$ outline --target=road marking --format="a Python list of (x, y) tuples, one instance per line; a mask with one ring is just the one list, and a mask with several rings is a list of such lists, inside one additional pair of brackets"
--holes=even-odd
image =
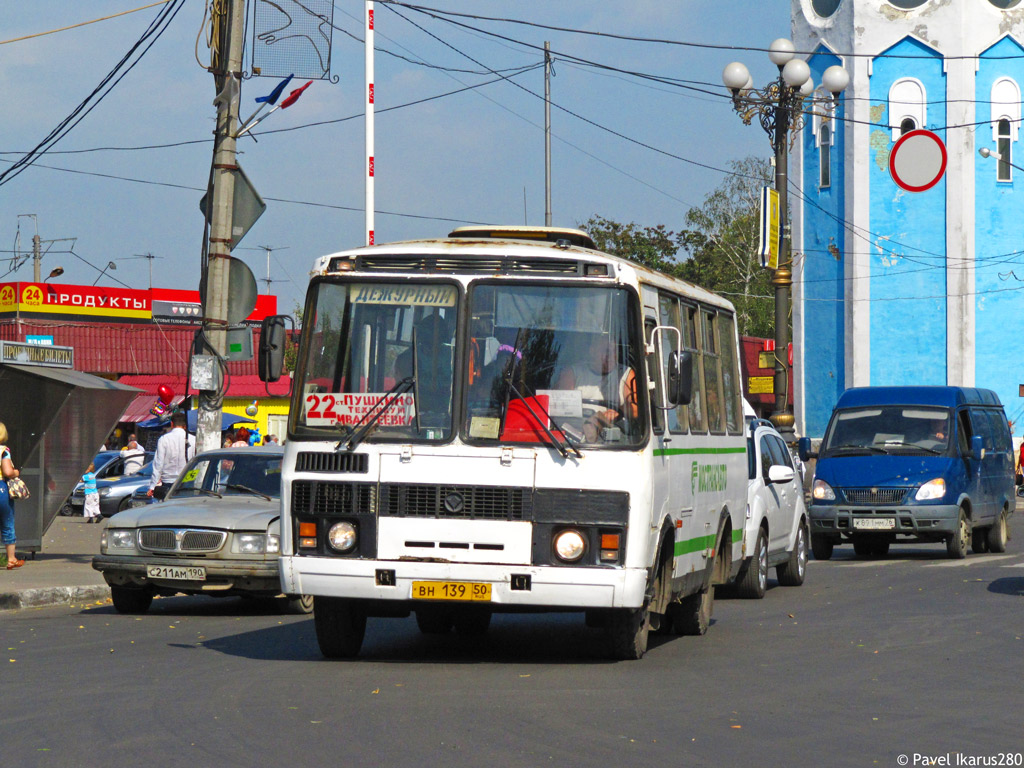
[(993, 555), (975, 556), (960, 560), (952, 560), (945, 562), (928, 564), (924, 567), (965, 567), (980, 564), (986, 564), (1015, 557), (1017, 555)]
[(905, 563), (906, 561), (895, 559), (881, 559), (879, 560), (849, 561), (840, 561), (843, 567), (856, 568), (878, 567)]

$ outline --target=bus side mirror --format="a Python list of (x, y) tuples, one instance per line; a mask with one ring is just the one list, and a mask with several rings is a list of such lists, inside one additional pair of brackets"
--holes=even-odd
[(266, 382), (277, 382), (281, 377), (283, 369), (286, 337), (286, 328), (285, 323), (289, 316), (275, 315), (264, 318), (261, 324), (261, 329), (258, 360), (258, 374), (261, 381)]
[(674, 351), (670, 354), (668, 364), (666, 392), (667, 398), (671, 405), (688, 405), (692, 398), (693, 360), (692, 353), (686, 349), (681, 351)]
[(798, 454), (802, 462), (806, 462), (812, 458), (816, 459), (819, 455), (817, 453), (812, 451), (812, 445), (811, 438), (807, 437), (801, 437), (798, 441)]
[(985, 452), (983, 445), (983, 438), (979, 435), (973, 435), (970, 442), (972, 458), (977, 461), (983, 460)]

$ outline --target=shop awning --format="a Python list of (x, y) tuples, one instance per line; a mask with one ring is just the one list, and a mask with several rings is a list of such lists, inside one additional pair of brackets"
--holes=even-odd
[[(158, 402), (158, 396), (144, 393), (139, 395), (130, 403), (128, 407), (119, 419), (119, 422), (137, 423), (150, 419), (152, 415), (149, 410)], [(175, 396), (172, 400), (172, 405), (177, 405), (185, 399), (181, 396)]]

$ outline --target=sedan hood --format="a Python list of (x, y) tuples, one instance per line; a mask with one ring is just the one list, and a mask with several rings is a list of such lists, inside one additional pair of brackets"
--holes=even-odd
[(948, 477), (953, 463), (960, 460), (946, 456), (931, 456), (890, 454), (886, 455), (828, 457), (818, 461), (815, 471), (815, 478), (822, 480), (834, 488), (839, 487), (915, 487), (937, 477)]
[(111, 522), (110, 527), (144, 527), (157, 526), (180, 527), (206, 527), (227, 530), (265, 531), (280, 515), (280, 500), (267, 501), (253, 496), (229, 496), (220, 499), (213, 497), (201, 497), (167, 501), (140, 507), (131, 508), (119, 513)]

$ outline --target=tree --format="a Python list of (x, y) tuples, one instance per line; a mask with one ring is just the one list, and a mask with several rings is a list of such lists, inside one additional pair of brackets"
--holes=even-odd
[[(771, 166), (766, 160), (755, 157), (729, 163), (732, 173), (714, 190), (706, 196), (702, 205), (689, 210), (685, 217), (686, 229), (677, 232), (660, 225), (643, 227), (634, 223), (622, 224), (595, 214), (579, 227), (591, 235), (599, 249), (680, 278), (727, 296), (736, 307), (739, 332), (743, 335), (770, 337), (774, 336), (774, 305), (771, 298), (770, 271), (762, 267), (758, 256), (760, 188), (771, 183)], [(677, 257), (682, 248), (688, 256), (681, 260)]]

